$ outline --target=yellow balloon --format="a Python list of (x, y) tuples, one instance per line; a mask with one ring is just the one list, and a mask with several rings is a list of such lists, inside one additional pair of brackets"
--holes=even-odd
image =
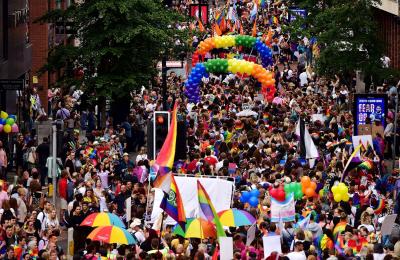
[(343, 197), (339, 194), (335, 194), (334, 197), (334, 199), (336, 202), (340, 202), (342, 198)]
[(10, 125), (6, 124), (7, 125), (4, 125), (3, 131), (6, 133), (10, 133), (12, 129)]
[(349, 195), (347, 192), (345, 195), (344, 193), (341, 197), (344, 202), (350, 201), (349, 200)]
[(331, 190), (335, 195), (338, 191), (338, 186), (333, 186), (331, 189)]
[(8, 114), (6, 112), (2, 111), (0, 113), (0, 117), (3, 119), (7, 119), (8, 118)]

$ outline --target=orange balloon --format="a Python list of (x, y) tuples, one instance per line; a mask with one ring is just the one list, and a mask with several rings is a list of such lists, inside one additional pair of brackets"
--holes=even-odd
[(304, 188), (310, 187), (309, 186), (311, 182), (311, 179), (307, 176), (303, 176), (301, 179), (301, 183), (303, 187)]
[(309, 186), (309, 188), (312, 188), (315, 192), (317, 185), (316, 183), (312, 181)]
[(308, 197), (313, 197), (315, 193), (315, 190), (310, 187), (309, 187), (305, 189), (304, 194)]

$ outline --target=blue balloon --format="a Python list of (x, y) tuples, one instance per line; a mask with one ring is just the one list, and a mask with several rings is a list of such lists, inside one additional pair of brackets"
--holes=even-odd
[(253, 189), (250, 191), (250, 195), (253, 197), (258, 197), (260, 193), (258, 189)]
[(242, 197), (240, 197), (240, 202), (242, 203), (246, 203), (247, 201)]
[(248, 203), (251, 205), (249, 206), (256, 207), (258, 206), (258, 198), (256, 197), (250, 197), (248, 201)]
[(243, 194), (241, 196), (245, 201), (249, 201), (247, 200), (251, 197), (250, 192), (245, 191), (241, 193)]
[(6, 120), (2, 118), (0, 118), (0, 124), (2, 125), (6, 124)]

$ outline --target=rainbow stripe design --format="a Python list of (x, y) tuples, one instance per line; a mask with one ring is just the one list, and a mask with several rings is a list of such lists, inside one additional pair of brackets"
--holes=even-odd
[(198, 179), (197, 183), (198, 193), (198, 199), (200, 207), (200, 217), (206, 220), (211, 221), (216, 225), (217, 235), (219, 237), (225, 237), (226, 235), (217, 213), (212, 203), (208, 194)]
[(185, 93), (191, 103), (195, 103), (199, 101), (198, 97), (203, 77), (208, 77), (209, 73), (220, 74), (220, 73), (224, 74), (230, 72), (234, 74), (245, 74), (251, 76), (261, 83), (262, 87), (262, 93), (266, 96), (269, 101), (273, 100), (276, 91), (275, 86), (275, 81), (273, 72), (266, 70), (263, 66), (250, 61), (235, 59), (211, 59), (203, 63), (197, 63), (191, 72), (185, 84)]
[(88, 216), (81, 222), (80, 226), (88, 226), (92, 227), (103, 226), (115, 226), (123, 228), (125, 228), (125, 225), (120, 218), (116, 215), (111, 213), (102, 212), (100, 213), (93, 213)]
[(335, 227), (333, 231), (333, 233), (334, 237), (338, 237), (338, 236), (341, 232), (345, 231), (345, 229), (347, 225), (347, 223), (345, 222), (339, 222)]
[(101, 226), (103, 227), (98, 227), (91, 232), (87, 237), (89, 239), (95, 241), (100, 241), (104, 243), (111, 244), (115, 243), (122, 244), (130, 245), (135, 244), (135, 240), (131, 234), (126, 230), (122, 228), (115, 226)]
[(379, 198), (377, 206), (374, 208), (372, 209), (374, 209), (374, 213), (376, 214), (380, 214), (383, 210), (385, 207), (385, 200), (383, 198)]
[(177, 103), (175, 103), (174, 108), (172, 114), (172, 119), (169, 131), (162, 147), (158, 155), (155, 163), (161, 167), (167, 167), (170, 169), (174, 168), (173, 167), (175, 154), (176, 145), (177, 131)]
[(368, 160), (363, 162), (359, 165), (358, 164), (358, 168), (364, 169), (368, 171), (372, 170), (373, 166), (374, 166), (372, 161)]
[(208, 38), (201, 42), (199, 44), (197, 51), (200, 55), (205, 55), (212, 50), (216, 48), (228, 48), (236, 46), (238, 47), (241, 46), (248, 48), (252, 48), (260, 54), (263, 67), (266, 67), (273, 64), (272, 53), (271, 49), (264, 43), (263, 44), (262, 40), (252, 36), (244, 35), (223, 35), (225, 36), (220, 36)]
[(184, 228), (186, 220), (186, 217), (183, 204), (182, 198), (180, 194), (179, 190), (173, 175), (171, 175), (171, 182), (170, 191), (168, 195), (166, 194), (163, 199), (160, 205), (160, 207), (180, 225)]

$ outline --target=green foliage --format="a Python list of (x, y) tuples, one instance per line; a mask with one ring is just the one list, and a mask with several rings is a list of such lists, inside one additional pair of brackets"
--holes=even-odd
[(377, 26), (373, 18), (372, 6), (380, 2), (376, 0), (355, 0), (351, 1), (345, 0), (294, 0), (294, 5), (304, 8), (308, 11), (308, 16), (303, 19), (299, 17), (290, 27), (285, 29), (290, 31), (295, 36), (315, 36), (320, 47), (320, 55), (316, 62), (317, 69), (320, 74), (330, 76), (336, 74), (349, 75), (356, 70), (361, 70), (367, 73), (374, 71), (381, 66), (380, 59), (383, 53), (382, 44), (376, 33)]
[[(72, 35), (70, 39), (79, 39), (80, 45), (76, 47), (70, 45), (57, 47), (52, 52), (43, 70), (55, 71), (64, 67), (83, 68), (85, 73), (80, 85), (84, 89), (99, 96), (126, 96), (132, 89), (139, 88), (143, 85), (147, 86), (149, 82), (157, 73), (155, 66), (165, 52), (171, 57), (176, 57), (188, 47), (187, 40), (189, 36), (187, 31), (177, 29), (175, 24), (184, 20), (181, 15), (164, 7), (160, 0), (91, 0), (78, 5), (74, 5), (65, 11), (59, 10), (51, 11), (41, 18), (38, 22), (67, 22), (71, 24), (76, 34)], [(69, 80), (71, 75), (64, 74), (59, 84), (71, 84), (76, 82)], [(174, 43), (176, 39), (180, 39), (182, 46), (176, 46)], [(65, 73), (73, 71), (67, 69)]]

